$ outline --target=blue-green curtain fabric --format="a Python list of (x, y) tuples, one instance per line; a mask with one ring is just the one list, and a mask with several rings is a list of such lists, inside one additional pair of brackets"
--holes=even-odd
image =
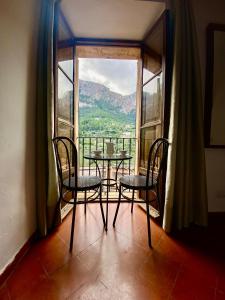
[(52, 140), (54, 129), (54, 59), (53, 55), (54, 51), (54, 41), (55, 37), (54, 32), (54, 24), (56, 1), (54, 0), (42, 0), (41, 12), (39, 30), (38, 53), (37, 80), (37, 91), (36, 124), (37, 128), (36, 145), (36, 168), (37, 172), (36, 177), (36, 186), (37, 190), (36, 194), (37, 198), (37, 228), (40, 236), (45, 236), (54, 227), (55, 223), (60, 222), (60, 212), (58, 202), (58, 192), (56, 168)]
[(168, 232), (174, 229), (181, 229), (188, 226), (192, 223), (205, 226), (207, 222), (208, 209), (207, 204), (206, 179), (203, 133), (203, 105), (199, 57), (194, 18), (189, 0), (172, 0), (172, 11), (174, 19), (174, 46), (173, 69), (171, 103), (171, 116), (169, 132), (169, 140), (171, 144), (169, 148), (166, 184), (166, 194), (163, 225), (163, 228)]

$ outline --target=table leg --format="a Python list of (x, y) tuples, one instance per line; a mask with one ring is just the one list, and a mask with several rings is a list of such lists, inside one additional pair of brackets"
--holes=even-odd
[(119, 190), (117, 182), (118, 172), (119, 169), (121, 164), (122, 164), (122, 159), (119, 164), (116, 168), (115, 183), (116, 181), (116, 190), (118, 191)]
[(106, 200), (106, 228), (105, 228), (107, 232), (108, 226), (108, 206), (109, 196), (110, 180), (110, 160), (108, 160), (107, 167), (107, 185)]

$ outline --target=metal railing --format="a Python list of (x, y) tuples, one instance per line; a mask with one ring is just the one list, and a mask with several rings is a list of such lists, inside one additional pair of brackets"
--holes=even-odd
[[(78, 137), (77, 142), (79, 154), (79, 165), (80, 175), (84, 176), (85, 175), (98, 175), (98, 170), (96, 164), (91, 161), (84, 158), (84, 155), (91, 154), (95, 150), (100, 150), (104, 153), (106, 153), (106, 142), (113, 142), (115, 147), (115, 151), (117, 154), (121, 150), (126, 150), (128, 155), (132, 156), (132, 160), (124, 161), (121, 165), (118, 172), (118, 178), (121, 176), (134, 174), (135, 170), (135, 165), (136, 143), (136, 138), (114, 137)], [(103, 178), (106, 174), (106, 162), (102, 161), (99, 166), (101, 174)], [(115, 173), (118, 166), (119, 162), (112, 162), (111, 167), (111, 172), (112, 176), (115, 176)]]

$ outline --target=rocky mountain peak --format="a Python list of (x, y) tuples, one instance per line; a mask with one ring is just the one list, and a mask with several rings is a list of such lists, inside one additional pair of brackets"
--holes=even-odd
[(90, 105), (98, 105), (99, 100), (100, 101), (108, 105), (117, 109), (121, 112), (125, 113), (129, 113), (135, 110), (136, 100), (136, 93), (129, 95), (124, 96), (118, 93), (112, 91), (107, 87), (101, 84), (89, 81), (79, 80), (79, 88), (80, 104), (81, 106)]

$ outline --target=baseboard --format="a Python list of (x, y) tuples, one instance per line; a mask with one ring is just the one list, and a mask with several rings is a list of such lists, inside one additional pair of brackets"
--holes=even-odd
[(73, 208), (73, 205), (69, 204), (65, 204), (61, 210), (61, 216), (62, 220), (68, 215)]
[[(159, 213), (154, 207), (150, 205), (150, 216), (155, 219), (159, 217)], [(144, 202), (143, 204), (141, 203), (137, 204), (146, 212), (146, 205)]]
[(32, 234), (32, 235), (28, 240), (22, 247), (16, 255), (12, 262), (6, 267), (2, 274), (0, 274), (0, 288), (2, 285), (7, 279), (13, 271), (14, 270), (16, 266), (19, 262), (21, 260), (37, 239), (37, 234), (36, 232)]

